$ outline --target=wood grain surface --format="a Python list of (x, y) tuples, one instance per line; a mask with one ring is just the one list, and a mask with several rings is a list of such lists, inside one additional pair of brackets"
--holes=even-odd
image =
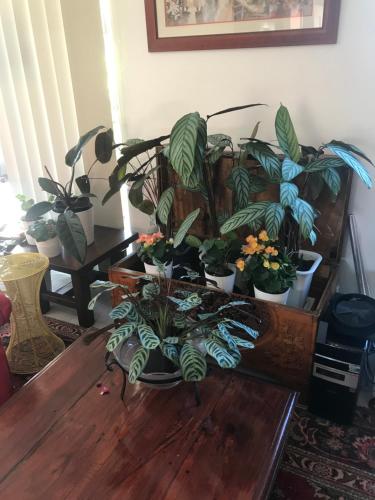
[[(200, 384), (202, 405), (196, 406), (192, 386), (184, 382), (172, 390), (156, 391), (138, 384), (127, 388), (124, 405), (120, 399), (121, 371), (106, 372), (103, 359), (105, 341), (98, 339), (87, 348), (80, 339), (0, 408), (0, 498), (4, 500), (85, 499), (160, 500), (251, 499), (266, 498), (271, 487), (286, 436), (286, 430), (297, 395), (292, 391), (232, 372), (215, 370)], [(111, 393), (100, 396), (99, 382), (108, 386)]]

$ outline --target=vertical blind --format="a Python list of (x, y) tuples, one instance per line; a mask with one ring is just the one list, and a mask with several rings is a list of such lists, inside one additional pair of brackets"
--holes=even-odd
[(61, 10), (60, 0), (0, 0), (0, 142), (8, 177), (16, 192), (21, 192), (38, 200), (44, 199), (36, 178), (46, 175), (42, 166), (46, 165), (53, 176), (63, 183), (67, 182), (70, 172), (64, 163), (64, 156), (69, 147), (76, 143), (78, 135), (78, 126)]

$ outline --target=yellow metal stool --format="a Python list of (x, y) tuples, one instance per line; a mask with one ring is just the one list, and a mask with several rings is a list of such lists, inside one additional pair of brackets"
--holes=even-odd
[(65, 349), (64, 342), (50, 331), (42, 315), (40, 307), (40, 288), (43, 277), (49, 265), (49, 261), (46, 256), (36, 253), (22, 253), (6, 256), (0, 258), (0, 279), (4, 282), (7, 294), (12, 301), (11, 328), (10, 342), (6, 352), (11, 372), (21, 374), (31, 374), (39, 371)]

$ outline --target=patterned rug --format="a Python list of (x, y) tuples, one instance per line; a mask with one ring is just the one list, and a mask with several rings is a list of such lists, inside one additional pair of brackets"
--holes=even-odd
[[(276, 480), (271, 500), (356, 500), (375, 498), (375, 411), (362, 408), (358, 408), (354, 426), (340, 426), (311, 414), (302, 407), (297, 407), (291, 424), (289, 436), (280, 470)], [(85, 330), (84, 328), (46, 316), (47, 322), (52, 331), (68, 345), (75, 341)], [(0, 330), (0, 340), (6, 348), (9, 340), (9, 325), (4, 325)]]

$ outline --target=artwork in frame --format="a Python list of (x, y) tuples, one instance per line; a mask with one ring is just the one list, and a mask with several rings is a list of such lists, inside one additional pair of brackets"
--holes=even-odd
[(216, 49), (321, 44), (336, 43), (341, 0), (145, 0), (148, 46), (150, 52)]

